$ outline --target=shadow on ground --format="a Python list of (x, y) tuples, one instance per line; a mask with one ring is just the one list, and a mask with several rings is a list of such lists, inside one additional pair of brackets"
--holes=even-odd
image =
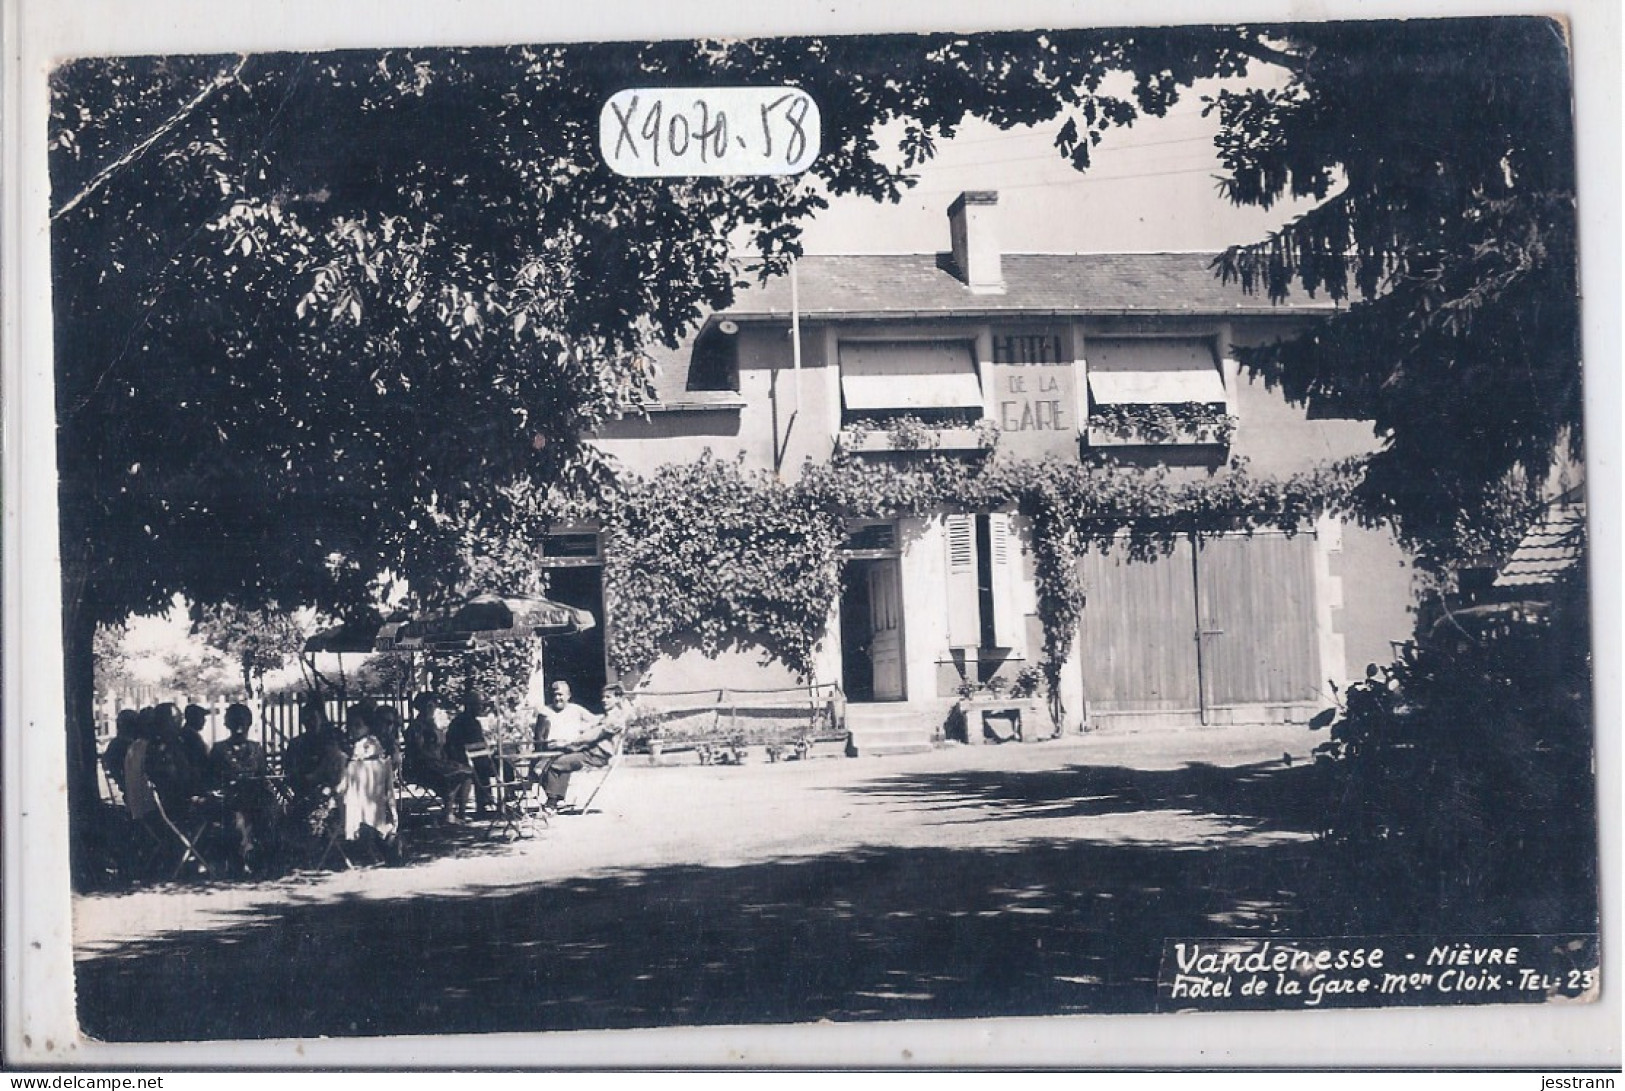
[(890, 777), (846, 790), (947, 808), (990, 803), (1030, 819), (1163, 808), (1224, 815), (1242, 832), (1201, 848), (1163, 842), (1117, 843), (1042, 836), (992, 848), (880, 847), (733, 867), (673, 866), (442, 895), (386, 899), (340, 896), (247, 911), (235, 929), (171, 934), (86, 958), (77, 965), (80, 1012), (85, 1033), (104, 1040), (169, 1040), (554, 1030), (1152, 1011), (1158, 963), (1166, 937), (1267, 934), (1305, 937), (1332, 934), (1360, 898), (1323, 866), (1318, 846), (1305, 838), (1259, 838), (1248, 831), (1312, 829), (1315, 806), (1313, 769), (1192, 767), (1165, 772), (1093, 767), (1025, 774), (957, 772)]
[[(1318, 793), (1318, 770), (1301, 765), (1294, 768), (1275, 761), (1232, 768), (1194, 762), (1168, 771), (1096, 765), (1025, 771), (996, 769), (896, 775), (844, 789), (859, 795), (901, 800), (943, 811), (947, 823), (1049, 818), (1061, 819), (1154, 810), (1177, 810), (1231, 818), (1254, 830), (1313, 831), (1319, 827), (1324, 802)], [(972, 814), (963, 809), (978, 804), (983, 806)]]

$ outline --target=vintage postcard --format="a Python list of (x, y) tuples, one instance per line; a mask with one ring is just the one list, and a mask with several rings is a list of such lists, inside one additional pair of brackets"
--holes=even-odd
[[(61, 883), (58, 969), (71, 972), (71, 1032), (43, 1041), (44, 1006), (16, 1032), (33, 1064), (549, 1065), (1125, 1064), (1110, 1017), (1156, 1015), (1134, 1031), (1152, 1063), (1196, 1063), (1192, 1042), (1280, 1027), (1296, 1042), (1329, 1042), (1348, 1009), (1522, 1011), (1581, 1041), (1564, 1057), (1618, 1057), (1594, 1029), (1614, 957), (1604, 926), (1598, 730), (1608, 731), (1595, 577), (1618, 507), (1592, 474), (1619, 423), (1586, 401), (1600, 370), (1581, 293), (1592, 250), (1579, 149), (1576, 20), (1521, 12), (1305, 20), (1254, 12), (1125, 26), (1047, 7), (1012, 22), (649, 28), (383, 34), (53, 50), (22, 98), (32, 143), (35, 368), (12, 391), (45, 466), (19, 481), (57, 529), (51, 566), (21, 602), (63, 635), (50, 671), (29, 674), (31, 776), (60, 785), (58, 855), (33, 842), (32, 884)], [(1359, 1066), (1461, 1061), (1400, 1037), (1271, 1062)], [(952, 1030), (1032, 1017), (1044, 1035), (1020, 1057)]]

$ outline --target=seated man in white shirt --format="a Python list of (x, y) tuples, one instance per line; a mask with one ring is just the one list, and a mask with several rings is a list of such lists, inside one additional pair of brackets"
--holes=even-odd
[(568, 682), (560, 680), (552, 683), (549, 689), (549, 707), (537, 715), (533, 730), (535, 750), (559, 750), (570, 748), (598, 732), (598, 718), (583, 707), (571, 701), (572, 691)]
[(547, 814), (559, 814), (569, 787), (571, 774), (585, 768), (601, 768), (607, 765), (617, 752), (620, 736), (629, 724), (633, 712), (631, 702), (619, 685), (608, 685), (603, 692), (606, 714), (600, 718), (595, 718), (588, 733), (542, 767), (539, 776), (545, 795), (544, 809)]

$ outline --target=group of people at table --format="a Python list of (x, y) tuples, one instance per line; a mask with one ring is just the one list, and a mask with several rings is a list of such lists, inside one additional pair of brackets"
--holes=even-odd
[(490, 708), (471, 694), (454, 717), (438, 695), (427, 691), (414, 697), (409, 724), (393, 706), (365, 701), (349, 706), (342, 729), (330, 721), (319, 699), (301, 708), (300, 731), (283, 749), (280, 775), (271, 775), (265, 747), (249, 738), (254, 716), (245, 704), (231, 704), (223, 716), (228, 735), (210, 748), (203, 739), (208, 710), (192, 704), (183, 712), (173, 703), (119, 712), (115, 735), (101, 757), (109, 777), (118, 787), (131, 820), (163, 845), (198, 830), (225, 831), (234, 869), (247, 875), (268, 872), (324, 851), (338, 837), (363, 844), (386, 863), (400, 861), (398, 785), (416, 785), (440, 800), (444, 823), (466, 822), (471, 801), (477, 818), (504, 804), (502, 792), (531, 782), (540, 784), (545, 814), (561, 810), (573, 772), (609, 763), (630, 716), (631, 701), (618, 686), (606, 686), (602, 717), (573, 702), (569, 683), (557, 680), (550, 687), (547, 707), (534, 718), (530, 750), (491, 751), (482, 717)]

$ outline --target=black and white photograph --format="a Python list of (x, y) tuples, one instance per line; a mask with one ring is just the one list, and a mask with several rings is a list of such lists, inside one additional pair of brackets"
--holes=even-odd
[[(1616, 708), (1617, 570), (1617, 496), (1598, 494), (1596, 442), (1617, 453), (1616, 359), (1589, 357), (1587, 261), (1617, 261), (1617, 239), (1592, 247), (1582, 165), (1575, 19), (1537, 10), (1153, 18), (1054, 5), (877, 30), (794, 22), (627, 33), (602, 20), (577, 33), (515, 18), (510, 35), (390, 34), (285, 49), (214, 30), (207, 46), (54, 52), (22, 100), (39, 155), (33, 339), (10, 385), (7, 491), (37, 517), (7, 549), (7, 684), (29, 705), (26, 752), (7, 730), (7, 806), (26, 776), (61, 851), (32, 838), (28, 888), (48, 899), (17, 924), (18, 829), (8, 816), (8, 956), (45, 926), (70, 986), (72, 1035), (23, 1040), (32, 1064), (182, 1064), (220, 1045), (317, 1044), (280, 1064), (703, 1065), (1092, 1065), (1119, 1016), (1181, 1063), (1213, 1027), (1312, 1041), (1353, 1017), (1527, 1018), (1591, 1030), (1561, 1058), (1620, 1057), (1594, 1030), (1613, 966), (1605, 867)], [(1464, 1061), (1378, 1032), (1329, 1045), (1319, 1062), (1351, 1066)], [(1018, 1057), (991, 1051), (995, 1026), (1055, 1036)], [(703, 1047), (621, 1032), (709, 1031)]]

